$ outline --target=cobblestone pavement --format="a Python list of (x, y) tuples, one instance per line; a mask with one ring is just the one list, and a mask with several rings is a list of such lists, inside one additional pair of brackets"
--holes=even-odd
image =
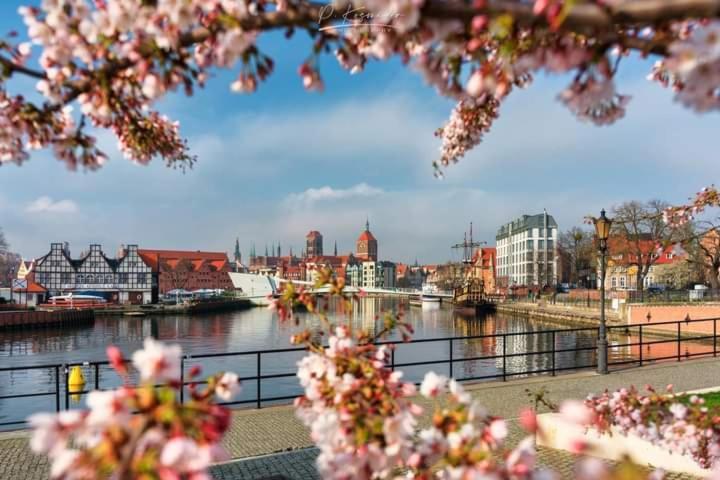
[[(641, 386), (648, 384), (661, 387), (671, 382), (678, 391), (720, 386), (720, 362), (716, 359), (700, 359), (681, 363), (669, 363), (625, 370), (602, 376), (587, 372), (552, 377), (548, 376), (534, 377), (507, 382), (480, 383), (468, 386), (468, 390), (491, 412), (512, 420), (523, 406), (530, 405), (526, 390), (547, 389), (549, 398), (556, 402), (568, 398), (583, 398), (589, 393), (632, 385)], [(244, 459), (213, 467), (213, 475), (219, 479), (258, 479), (280, 474), (292, 479), (317, 478), (312, 467), (316, 450), (305, 448), (311, 446), (308, 432), (295, 417), (292, 406), (279, 406), (256, 410), (240, 410), (235, 412), (232, 426), (226, 437), (225, 444), (233, 459)], [(47, 478), (48, 465), (45, 459), (32, 454), (27, 445), (28, 432), (0, 433), (0, 480), (31, 480)], [(540, 464), (551, 465), (567, 478), (571, 475), (570, 457), (564, 453), (546, 449), (540, 449)], [(511, 439), (511, 444), (520, 437), (518, 432)]]

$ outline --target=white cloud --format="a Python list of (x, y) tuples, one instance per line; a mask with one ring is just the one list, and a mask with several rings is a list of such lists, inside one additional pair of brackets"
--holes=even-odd
[(339, 189), (328, 186), (317, 188), (309, 188), (300, 193), (293, 193), (288, 196), (286, 200), (290, 205), (301, 204), (306, 205), (318, 202), (325, 202), (366, 197), (372, 197), (380, 195), (385, 192), (381, 189), (374, 187), (363, 182), (346, 189), (339, 188)]
[(50, 196), (41, 196), (29, 204), (27, 206), (25, 210), (30, 213), (76, 213), (78, 210), (78, 206), (74, 201), (65, 199), (63, 200), (54, 201)]

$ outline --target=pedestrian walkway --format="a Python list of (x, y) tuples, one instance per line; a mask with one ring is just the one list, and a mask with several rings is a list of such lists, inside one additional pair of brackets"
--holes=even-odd
[[(506, 382), (479, 383), (467, 386), (472, 395), (492, 413), (513, 420), (521, 408), (531, 404), (528, 393), (544, 388), (548, 391), (548, 398), (556, 403), (569, 398), (583, 399), (589, 393), (635, 385), (640, 388), (647, 384), (660, 388), (672, 383), (677, 391), (681, 391), (720, 386), (720, 361), (713, 358), (674, 363), (666, 363), (621, 371), (603, 376), (588, 372), (556, 376), (538, 376)], [(288, 405), (254, 410), (235, 411), (233, 424), (225, 439), (226, 448), (234, 459), (245, 459), (216, 466), (212, 472), (215, 478), (225, 480), (270, 478), (276, 476), (299, 480), (317, 478), (312, 464), (317, 453), (313, 448), (307, 430), (295, 417), (293, 407)], [(31, 480), (47, 478), (48, 465), (45, 459), (32, 454), (27, 445), (28, 432), (0, 433), (0, 478), (10, 480)], [(551, 465), (568, 477), (571, 473), (571, 458), (561, 452), (540, 449), (540, 464)], [(511, 421), (511, 444), (523, 436), (515, 422)], [(417, 402), (426, 407), (431, 406), (421, 399)], [(421, 423), (429, 421), (426, 415)]]

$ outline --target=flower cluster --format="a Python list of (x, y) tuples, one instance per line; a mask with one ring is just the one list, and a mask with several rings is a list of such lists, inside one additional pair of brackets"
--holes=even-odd
[[(52, 462), (50, 478), (65, 480), (106, 478), (112, 472), (114, 478), (210, 479), (206, 471), (211, 463), (227, 457), (219, 442), (230, 423), (230, 412), (225, 408), (213, 403), (214, 395), (226, 401), (239, 392), (240, 385), (237, 376), (232, 373), (216, 374), (208, 379), (206, 387), (200, 390), (194, 382), (189, 387), (191, 398), (185, 403), (178, 403), (177, 390), (181, 388), (181, 352), (179, 346), (166, 346), (148, 337), (143, 349), (134, 353), (131, 363), (138, 371), (142, 381), (140, 386), (129, 386), (127, 363), (117, 347), (109, 347), (108, 356), (113, 367), (125, 380), (125, 385), (115, 390), (89, 392), (87, 399), (88, 410), (70, 410), (55, 414), (41, 413), (28, 418), (33, 430), (30, 446), (36, 453), (47, 454)], [(191, 379), (199, 374), (199, 368), (194, 367), (189, 373)]]
[[(508, 479), (519, 479), (548, 478), (548, 473), (536, 467), (535, 438), (529, 435), (510, 451), (502, 450), (508, 431), (506, 423), (503, 419), (489, 415), (463, 388), (457, 381), (430, 372), (426, 375), (419, 389), (424, 397), (435, 399), (448, 397), (444, 405), (438, 404), (432, 418), (432, 425), (420, 431), (414, 453), (406, 460), (410, 471), (409, 478), (427, 479), (431, 478), (450, 479), (485, 478)], [(531, 412), (529, 421), (523, 421), (523, 426), (535, 433), (536, 423)]]
[(402, 374), (384, 367), (389, 355), (388, 347), (377, 348), (372, 344), (358, 344), (347, 326), (339, 326), (328, 340), (328, 347), (311, 346), (311, 352), (298, 363), (298, 377), (306, 393), (296, 400), (297, 416), (311, 429), (311, 437), (320, 449), (317, 465), (322, 478), (335, 479), (367, 479), (387, 476), (396, 468), (403, 466), (403, 460), (409, 456), (417, 415), (422, 410), (408, 399), (416, 392), (415, 385), (401, 381)]
[(714, 21), (704, 24), (693, 25), (691, 33), (685, 37), (671, 44), (669, 48), (669, 57), (665, 60), (656, 64), (649, 78), (658, 81), (667, 86), (671, 84), (676, 92), (676, 100), (685, 106), (699, 112), (720, 109), (720, 21)]
[(435, 163), (436, 175), (441, 175), (440, 167), (456, 162), (481, 141), (484, 133), (488, 132), (492, 123), (498, 115), (499, 102), (492, 96), (487, 95), (480, 98), (464, 100), (456, 105), (446, 125), (436, 130), (436, 135), (442, 138), (441, 156), (440, 164)]
[(667, 208), (663, 213), (663, 220), (668, 224), (675, 227), (683, 225), (692, 220), (697, 215), (709, 207), (720, 207), (720, 193), (714, 185), (709, 187), (704, 188), (696, 194), (695, 198), (690, 199), (690, 203), (683, 205), (671, 207)]
[(690, 455), (703, 468), (717, 467), (720, 456), (720, 418), (717, 411), (705, 408), (703, 399), (693, 395), (689, 397), (673, 394), (671, 385), (666, 392), (658, 392), (649, 386), (647, 395), (640, 394), (634, 387), (622, 389), (611, 393), (607, 391), (597, 396), (589, 396), (585, 403), (594, 414), (580, 422), (594, 427), (601, 433), (608, 432), (613, 425), (625, 434), (632, 434), (673, 452)]

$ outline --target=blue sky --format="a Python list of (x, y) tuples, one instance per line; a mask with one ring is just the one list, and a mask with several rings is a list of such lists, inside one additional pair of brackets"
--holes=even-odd
[[(672, 102), (672, 93), (645, 80), (649, 62), (625, 62), (618, 89), (633, 96), (626, 118), (609, 128), (580, 123), (554, 98), (569, 78), (540, 76), (527, 90), (514, 92), (501, 109), (501, 115), (486, 140), (441, 180), (433, 178), (431, 164), (441, 145), (432, 132), (445, 121), (453, 105), (424, 84), (420, 76), (397, 61), (370, 63), (363, 74), (352, 76), (338, 67), (334, 57), (324, 57), (320, 63), (327, 90), (322, 94), (304, 92), (296, 70), (309, 51), (307, 36), (301, 33), (289, 43), (276, 33), (264, 38), (259, 45), (276, 60), (276, 73), (253, 95), (236, 95), (228, 89), (235, 72), (222, 70), (193, 98), (173, 94), (158, 107), (177, 120), (199, 162), (193, 170), (184, 174), (156, 161), (149, 166), (135, 166), (118, 155), (113, 138), (102, 132), (99, 138), (112, 161), (99, 172), (69, 172), (47, 152), (36, 153), (22, 168), (10, 164), (0, 168), (0, 224), (13, 248), (27, 258), (45, 254), (51, 241), (69, 241), (76, 252), (97, 241), (111, 253), (122, 243), (136, 243), (153, 248), (180, 248), (231, 251), (237, 236), (245, 256), (254, 242), (259, 252), (274, 241), (299, 252), (308, 229), (321, 230), (329, 252), (336, 240), (341, 253), (351, 251), (368, 215), (383, 258), (401, 261), (439, 262), (454, 258), (449, 246), (461, 240), (468, 223), (474, 222), (476, 236), (493, 244), (497, 226), (518, 216), (549, 210), (563, 229), (581, 224), (583, 216), (628, 199), (662, 198), (677, 203), (718, 178), (718, 114), (697, 115)], [(14, 1), (0, 5), (0, 31), (22, 27)], [(33, 89), (32, 82), (16, 85), (25, 93)]]

